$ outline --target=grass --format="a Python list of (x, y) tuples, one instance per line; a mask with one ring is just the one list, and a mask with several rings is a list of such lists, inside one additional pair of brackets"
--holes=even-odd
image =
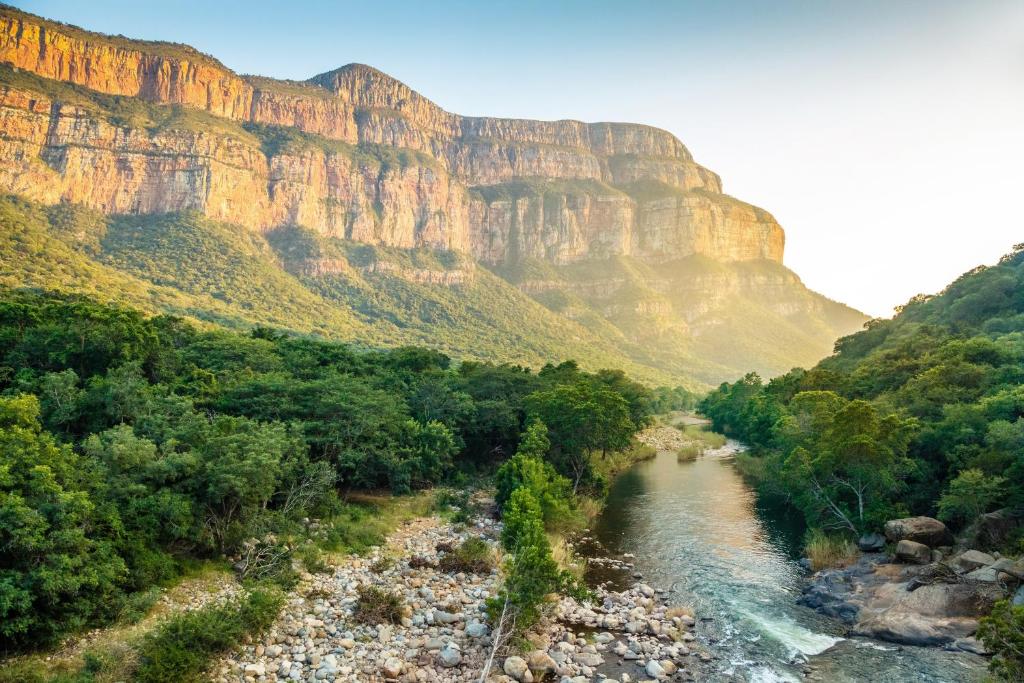
[(844, 567), (855, 561), (859, 553), (855, 544), (847, 538), (834, 535), (829, 535), (819, 529), (814, 529), (809, 532), (805, 542), (804, 551), (806, 555), (810, 560), (812, 570), (817, 571), (822, 569)]
[(398, 595), (375, 586), (361, 586), (356, 590), (358, 594), (354, 617), (358, 622), (369, 625), (375, 625), (383, 623), (389, 623), (396, 624), (401, 622), (403, 607), (401, 599)]
[(596, 455), (593, 459), (593, 466), (596, 472), (608, 481), (613, 479), (622, 472), (640, 462), (651, 459), (657, 455), (657, 451), (651, 447), (634, 441), (627, 449), (610, 453), (605, 456)]
[(496, 567), (496, 563), (494, 551), (488, 543), (479, 537), (470, 537), (458, 546), (443, 555), (440, 560), (438, 566), (441, 571), (453, 573), (465, 573), (488, 574)]
[(582, 580), (586, 569), (586, 560), (578, 555), (570, 543), (563, 536), (556, 534), (548, 534), (548, 538), (551, 549), (552, 556), (560, 569), (567, 571), (578, 580)]

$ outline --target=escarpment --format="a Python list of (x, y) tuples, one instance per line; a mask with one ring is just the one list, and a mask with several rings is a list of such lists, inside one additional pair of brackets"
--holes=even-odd
[[(354, 64), (298, 82), (238, 75), (213, 58), (186, 46), (99, 35), (6, 7), (0, 8), (0, 46), (3, 149), (0, 188), (45, 202), (77, 202), (108, 213), (153, 213), (188, 209), (259, 231), (297, 223), (325, 234), (374, 244), (459, 250), (496, 265), (525, 253), (559, 263), (618, 254), (664, 261), (699, 254), (722, 260), (783, 259), (783, 231), (769, 214), (722, 194), (719, 177), (696, 163), (684, 145), (668, 132), (642, 125), (465, 117), (450, 113), (397, 80), (370, 67)], [(631, 190), (640, 183), (656, 183), (662, 192), (646, 197)], [(127, 106), (141, 115), (123, 116)]]
[[(785, 234), (770, 213), (724, 194), (720, 177), (698, 163), (675, 135), (643, 124), (466, 117), (450, 113), (391, 76), (354, 63), (298, 82), (240, 74), (189, 46), (97, 34), (0, 5), (0, 203), (9, 224), (0, 239), (0, 286), (48, 286), (93, 291), (100, 275), (144, 308), (237, 325), (266, 324), (372, 344), (426, 343), (461, 357), (529, 364), (571, 356), (592, 367), (622, 367), (652, 382), (711, 386), (753, 367), (768, 375), (815, 362), (830, 351), (835, 338), (859, 328), (865, 316), (810, 291), (782, 263)], [(68, 233), (66, 214), (87, 216)], [(34, 226), (31, 239), (18, 237), (15, 226)]]

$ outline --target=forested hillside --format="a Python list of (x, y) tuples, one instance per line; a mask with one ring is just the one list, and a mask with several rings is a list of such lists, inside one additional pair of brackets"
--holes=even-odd
[[(291, 573), (293, 555), (314, 562), (319, 547), (352, 548), (362, 539), (356, 511), (340, 502), (338, 492), (383, 487), (400, 493), (495, 469), (516, 451), (529, 417), (552, 476), (580, 492), (599, 492), (605, 484), (590, 455), (624, 448), (651, 414), (653, 394), (618, 371), (583, 372), (572, 362), (546, 366), (537, 373), (520, 366), (465, 362), (456, 368), (445, 354), (418, 346), (373, 352), (257, 328), (249, 334), (199, 328), (178, 318), (154, 317), (81, 297), (5, 290), (0, 295), (0, 618), (0, 650), (50, 644), (67, 634), (118, 616), (151, 587), (170, 580), (197, 558), (236, 557), (257, 542), (264, 551), (242, 571), (252, 579)], [(316, 544), (309, 542), (304, 521), (310, 516), (324, 521)], [(572, 514), (573, 500), (565, 494), (561, 511)], [(661, 402), (681, 397), (666, 391)]]
[(1024, 244), (992, 266), (977, 268), (963, 275), (936, 296), (917, 296), (900, 309), (894, 319), (871, 321), (863, 331), (838, 340), (835, 354), (809, 370), (797, 369), (766, 383), (754, 373), (733, 384), (724, 384), (702, 401), (701, 410), (712, 419), (716, 428), (754, 445), (756, 458), (749, 464), (771, 488), (793, 499), (814, 526), (858, 532), (876, 531), (884, 520), (909, 514), (934, 515), (961, 529), (982, 513), (1004, 506), (1024, 506)]

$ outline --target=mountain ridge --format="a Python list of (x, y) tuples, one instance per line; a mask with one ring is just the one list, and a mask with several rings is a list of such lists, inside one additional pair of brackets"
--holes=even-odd
[[(109, 216), (184, 215), (195, 211), (212, 221), (264, 236), (302, 229), (344, 255), (361, 244), (380, 248), (371, 272), (345, 267), (345, 256), (319, 257), (289, 266), (308, 288), (324, 287), (323, 279), (389, 277), (382, 287), (402, 290), (401, 280), (425, 288), (418, 294), (438, 302), (451, 299), (447, 289), (469, 286), (466, 273), (431, 271), (405, 265), (397, 251), (422, 249), (459, 253), (501, 276), (531, 262), (547, 264), (567, 300), (559, 302), (529, 282), (504, 281), (536, 299), (556, 319), (582, 324), (635, 362), (710, 384), (752, 364), (769, 374), (814, 361), (830, 352), (833, 339), (859, 327), (865, 316), (811, 292), (783, 265), (784, 233), (770, 213), (721, 193), (721, 178), (695, 162), (687, 148), (672, 133), (641, 124), (464, 117), (449, 112), (401, 82), (372, 67), (352, 63), (299, 82), (239, 75), (191, 47), (91, 33), (2, 5), (0, 25), (0, 190), (43, 205), (76, 204)], [(328, 287), (335, 304), (351, 308), (351, 283)], [(717, 280), (702, 274), (701, 257), (726, 265)], [(742, 263), (774, 263), (784, 270), (754, 276)], [(763, 351), (769, 363), (750, 356), (767, 339), (784, 348)], [(666, 271), (649, 282), (634, 274), (649, 265)], [(628, 262), (637, 266), (629, 278), (605, 276)], [(781, 298), (770, 302), (758, 289), (776, 290)], [(430, 320), (408, 323), (430, 332)], [(717, 371), (692, 371), (703, 363)]]

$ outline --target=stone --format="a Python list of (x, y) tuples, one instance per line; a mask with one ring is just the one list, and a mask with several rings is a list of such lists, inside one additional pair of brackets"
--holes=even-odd
[(981, 567), (970, 572), (964, 575), (965, 578), (974, 581), (989, 583), (996, 583), (998, 580), (998, 576), (999, 572), (995, 569), (991, 567)]
[(897, 560), (910, 563), (919, 564), (928, 564), (931, 560), (931, 551), (927, 545), (910, 540), (903, 539), (898, 542), (895, 553)]
[(885, 537), (878, 533), (864, 534), (859, 538), (857, 544), (860, 550), (864, 552), (879, 552), (884, 550), (886, 541)]
[(462, 654), (460, 648), (454, 643), (448, 643), (445, 647), (440, 650), (437, 656), (438, 663), (445, 668), (450, 668), (458, 665), (462, 659)]
[(383, 675), (388, 679), (397, 679), (402, 674), (404, 667), (403, 662), (397, 658), (393, 657), (386, 660), (382, 668)]
[(455, 623), (461, 620), (461, 615), (452, 613), (441, 610), (434, 610), (433, 615), (434, 623), (449, 624)]
[(587, 666), (596, 667), (604, 663), (604, 658), (600, 654), (588, 652), (582, 652), (577, 654), (574, 658), (577, 663)]
[(527, 658), (527, 664), (532, 673), (539, 674), (542, 679), (545, 674), (554, 673), (559, 669), (558, 665), (552, 657), (546, 652), (542, 650), (535, 650), (530, 652)]
[(263, 662), (246, 664), (243, 670), (246, 674), (250, 674), (257, 677), (264, 676), (266, 672), (266, 668)]
[(885, 523), (885, 537), (892, 542), (898, 542), (902, 540), (907, 540), (923, 544), (930, 547), (935, 547), (952, 543), (952, 535), (941, 521), (929, 517), (920, 516), (891, 520)]
[(664, 669), (658, 661), (652, 659), (646, 664), (645, 671), (649, 677), (657, 679), (663, 677), (667, 674)]
[(997, 561), (994, 557), (988, 554), (972, 549), (964, 552), (959, 555), (953, 560), (953, 564), (960, 569), (968, 572), (986, 566), (992, 565)]
[(505, 674), (518, 681), (523, 681), (529, 672), (529, 667), (527, 661), (521, 657), (517, 656), (511, 656), (506, 658), (503, 664), (503, 670)]
[(481, 622), (472, 622), (465, 628), (466, 635), (473, 638), (481, 638), (489, 634), (489, 629), (487, 625)]

